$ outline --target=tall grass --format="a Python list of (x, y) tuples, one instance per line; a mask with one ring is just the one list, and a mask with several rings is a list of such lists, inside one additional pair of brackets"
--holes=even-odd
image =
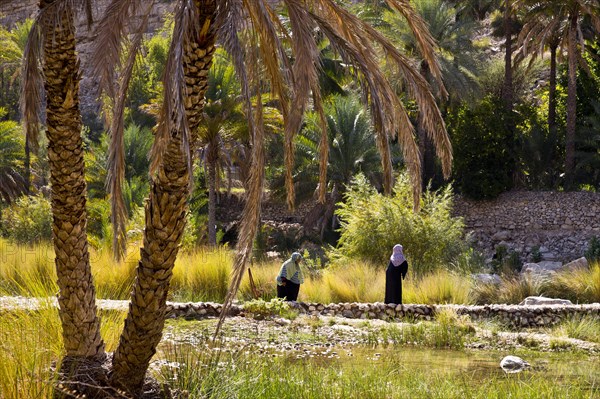
[(470, 299), (469, 295), (471, 287), (471, 282), (467, 278), (443, 269), (438, 270), (426, 275), (421, 279), (409, 278), (407, 283), (403, 289), (404, 303), (437, 304), (446, 304), (450, 303), (459, 304), (466, 304), (470, 303)]
[[(450, 303), (463, 304), (489, 304), (498, 303), (517, 304), (528, 296), (539, 295), (569, 299), (576, 303), (587, 303), (600, 302), (600, 263), (593, 263), (590, 268), (565, 272), (544, 283), (510, 274), (503, 276), (500, 285), (475, 283), (463, 273), (440, 268), (419, 276), (410, 264), (407, 278), (403, 283), (403, 303), (438, 304)], [(383, 300), (385, 288), (385, 266), (355, 260), (337, 259), (323, 269), (319, 269), (318, 273), (311, 273), (305, 270), (305, 282), (300, 288), (299, 301), (324, 303), (341, 302), (379, 302)], [(15, 245), (0, 238), (0, 295), (40, 297), (55, 296), (57, 289), (53, 247), (48, 243), (40, 243), (29, 246)], [(211, 249), (203, 248), (190, 252), (181, 252), (176, 261), (169, 300), (176, 301), (208, 301), (221, 302), (226, 294), (232, 268), (232, 250), (222, 247)], [(116, 264), (107, 248), (96, 249), (90, 248), (90, 259), (98, 298), (111, 299), (129, 299), (140, 250), (132, 244), (128, 250), (126, 260)], [(268, 261), (254, 263), (251, 267), (254, 285), (252, 290), (247, 273), (242, 282), (238, 298), (244, 301), (258, 298), (268, 301), (276, 295), (275, 278), (281, 266), (281, 261)]]
[(596, 262), (591, 264), (589, 269), (580, 268), (578, 269), (565, 271), (558, 274), (544, 286), (544, 292), (546, 296), (568, 299), (575, 303), (589, 303), (600, 302), (600, 262)]
[(510, 274), (501, 278), (501, 283), (497, 285), (490, 283), (477, 283), (473, 284), (470, 294), (472, 302), (478, 304), (517, 304), (529, 296), (540, 296), (543, 292), (543, 287), (542, 283), (529, 277), (521, 277)]
[[(62, 339), (62, 331), (57, 309), (49, 306), (43, 306), (35, 311), (3, 311), (0, 315), (0, 399), (47, 398), (52, 398), (52, 385), (56, 378), (55, 372), (49, 366), (58, 361), (63, 354)], [(108, 350), (114, 350), (118, 341), (118, 334), (122, 329), (124, 312), (111, 312), (103, 314), (101, 328)]]

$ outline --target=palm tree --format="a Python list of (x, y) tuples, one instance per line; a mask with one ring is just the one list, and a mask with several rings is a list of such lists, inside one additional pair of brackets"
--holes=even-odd
[[(9, 118), (17, 119), (18, 115), (18, 94), (20, 90), (19, 84), (21, 76), (21, 67), (26, 43), (33, 21), (29, 19), (22, 23), (17, 23), (13, 29), (9, 32), (0, 26), (0, 87), (3, 93), (2, 98), (4, 103), (0, 103), (0, 107), (10, 107), (8, 114)], [(31, 178), (31, 151), (29, 140), (25, 139), (25, 146), (24, 173), (25, 189), (29, 194)]]
[(0, 107), (0, 202), (10, 203), (18, 197), (26, 192), (26, 184), (22, 169), (22, 161), (24, 157), (22, 149), (23, 146), (19, 136), (19, 125), (13, 121), (6, 121), (2, 120), (6, 114), (6, 110)]
[[(105, 358), (104, 343), (100, 334), (100, 324), (96, 312), (95, 289), (90, 268), (86, 227), (87, 218), (86, 205), (86, 189), (81, 131), (82, 127), (79, 105), (79, 64), (75, 49), (74, 6), (81, 5), (86, 2), (50, 0), (40, 0), (39, 11), (31, 31), (25, 53), (25, 61), (23, 107), (26, 130), (31, 143), (37, 143), (42, 86), (45, 90), (46, 108), (46, 133), (48, 141), (53, 222), (53, 240), (59, 289), (58, 300), (63, 332), (65, 354), (60, 367), (61, 372), (72, 377), (73, 384), (85, 374), (94, 374), (92, 367), (98, 368)], [(40, 62), (43, 79), (38, 67)]]
[[(443, 82), (448, 91), (448, 101), (459, 100), (465, 100), (473, 97), (479, 86), (476, 78), (478, 50), (474, 47), (471, 39), (477, 25), (466, 18), (458, 19), (458, 10), (445, 1), (441, 0), (420, 0), (414, 2), (416, 11), (426, 23), (432, 36), (436, 42), (436, 51), (441, 68)], [(391, 39), (404, 48), (407, 53), (418, 60), (420, 73), (430, 84), (435, 85), (435, 80), (431, 74), (427, 59), (419, 53), (418, 40), (408, 23), (396, 13), (386, 10), (382, 17), (382, 28)], [(423, 188), (434, 175), (434, 154), (427, 129), (423, 125), (422, 115), (419, 114), (416, 127), (423, 171)]]
[(206, 102), (203, 109), (203, 118), (200, 126), (199, 137), (200, 143), (204, 145), (205, 161), (208, 171), (208, 190), (209, 194), (208, 213), (208, 239), (210, 245), (216, 245), (217, 168), (222, 158), (223, 143), (235, 125), (243, 119), (243, 115), (239, 108), (239, 85), (235, 78), (235, 72), (232, 65), (226, 62), (223, 54), (216, 54), (215, 62), (208, 75), (208, 86), (205, 93)]
[[(522, 0), (518, 3), (527, 6), (527, 20), (531, 21), (526, 25), (520, 41), (524, 44), (526, 53), (541, 52), (547, 44), (551, 51), (551, 67), (555, 66), (556, 49), (566, 48), (568, 63), (567, 112), (566, 140), (565, 151), (565, 187), (572, 188), (575, 169), (575, 153), (577, 97), (577, 65), (586, 66), (585, 58), (580, 55), (585, 49), (585, 38), (582, 34), (582, 22), (587, 18), (595, 27), (596, 31), (600, 31), (600, 4), (594, 0), (554, 0), (541, 2), (529, 0)], [(553, 81), (551, 70), (551, 89), (555, 82), (555, 76)], [(554, 119), (554, 110), (551, 115)], [(555, 126), (554, 120), (551, 126)]]
[[(217, 37), (231, 56), (242, 87), (242, 98), (249, 124), (252, 153), (252, 164), (231, 287), (224, 304), (223, 316), (236, 293), (250, 256), (259, 221), (264, 177), (264, 127), (261, 101), (252, 102), (252, 97), (262, 94), (264, 71), (269, 78), (269, 87), (278, 100), (285, 122), (285, 147), (287, 171), (288, 203), (293, 206), (293, 139), (302, 122), (302, 116), (312, 95), (318, 110), (320, 103), (318, 84), (318, 52), (313, 32), (318, 29), (324, 34), (345, 62), (354, 66), (357, 79), (364, 91), (374, 124), (385, 177), (385, 190), (389, 193), (392, 187), (392, 175), (388, 136), (397, 133), (413, 180), (416, 206), (420, 194), (418, 152), (408, 114), (380, 69), (373, 41), (382, 46), (391, 62), (402, 72), (408, 95), (415, 99), (424, 112), (427, 125), (431, 130), (446, 172), (451, 168), (451, 149), (441, 116), (426, 82), (403, 55), (379, 33), (331, 0), (285, 0), (291, 33), (284, 30), (287, 25), (280, 22), (274, 2), (261, 0), (247, 1), (181, 0), (175, 16), (175, 26), (165, 73), (164, 100), (158, 122), (152, 155), (153, 163), (150, 196), (146, 208), (146, 229), (129, 311), (119, 345), (113, 357), (110, 383), (135, 396), (141, 391), (146, 371), (160, 339), (165, 317), (167, 291), (185, 222), (193, 149), (202, 113), (208, 76)], [(118, 70), (120, 46), (128, 22), (139, 20), (131, 17), (140, 7), (140, 0), (113, 0), (99, 26), (95, 64), (106, 66), (96, 72), (106, 92), (114, 91), (114, 70)], [(423, 22), (407, 3), (389, 0), (390, 5), (409, 19), (414, 30), (418, 31), (423, 54), (428, 58), (433, 76), (440, 78), (439, 68), (432, 51), (432, 41)], [(294, 61), (291, 65), (281, 41), (282, 37), (290, 38)], [(113, 120), (120, 118), (118, 104)], [(121, 77), (120, 91), (128, 79)], [(115, 140), (114, 151), (118, 151), (119, 140)]]

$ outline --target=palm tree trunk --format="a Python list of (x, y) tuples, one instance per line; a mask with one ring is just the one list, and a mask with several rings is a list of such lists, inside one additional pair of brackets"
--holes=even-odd
[(217, 151), (217, 144), (212, 142), (208, 146), (207, 162), (208, 166), (209, 199), (208, 208), (208, 235), (209, 245), (216, 246), (216, 164), (218, 156), (216, 153)]
[(557, 74), (556, 65), (556, 59), (557, 53), (558, 43), (552, 43), (550, 47), (550, 68), (549, 91), (548, 120), (548, 126), (550, 135), (553, 137), (556, 135), (557, 126), (556, 125), (556, 72)]
[(577, 88), (576, 90), (577, 79), (576, 75), (577, 71), (577, 25), (578, 15), (577, 11), (573, 11), (570, 17), (570, 23), (568, 35), (568, 74), (567, 107), (567, 121), (565, 149), (565, 188), (571, 189), (574, 182), (575, 156), (576, 113), (577, 103)]
[[(104, 343), (100, 334), (100, 324), (96, 313), (95, 292), (89, 259), (87, 235), (86, 189), (81, 131), (82, 127), (79, 106), (79, 64), (75, 50), (75, 33), (72, 10), (66, 10), (54, 21), (45, 21), (44, 28), (45, 32), (43, 46), (43, 69), (45, 80), (47, 129), (53, 220), (53, 241), (59, 290), (58, 299), (65, 351), (65, 361), (76, 363), (80, 360), (104, 360)], [(54, 0), (41, 0), (40, 10), (52, 5)]]
[(25, 191), (28, 196), (30, 194), (31, 178), (31, 155), (30, 157), (31, 152), (30, 147), (29, 140), (26, 136), (25, 141), (25, 150), (24, 169)]
[[(174, 265), (185, 226), (190, 182), (189, 159), (187, 154), (194, 154), (193, 148), (188, 153), (182, 146), (182, 131), (172, 131), (160, 164), (152, 182), (149, 199), (146, 204), (146, 227), (144, 231), (144, 241), (128, 314), (118, 347), (114, 354), (111, 384), (124, 390), (135, 397), (141, 392), (149, 363), (161, 338), (166, 314), (166, 299)], [(183, 59), (186, 90), (185, 107), (189, 128), (193, 135), (196, 131), (201, 119), (208, 74), (214, 53), (215, 34), (212, 28), (216, 13), (216, 2), (212, 0), (194, 1), (198, 9), (198, 23), (201, 28), (192, 40), (185, 43)], [(192, 143), (197, 141), (192, 137)]]
[(138, 266), (128, 314), (118, 347), (114, 354), (113, 363), (112, 385), (134, 395), (141, 391), (149, 363), (161, 338), (164, 325), (167, 294), (174, 264), (185, 225), (186, 219), (189, 178), (187, 158), (181, 147), (180, 140), (173, 139), (168, 146), (162, 167), (153, 180), (145, 210), (146, 226), (144, 232), (144, 246), (140, 249), (141, 257)]

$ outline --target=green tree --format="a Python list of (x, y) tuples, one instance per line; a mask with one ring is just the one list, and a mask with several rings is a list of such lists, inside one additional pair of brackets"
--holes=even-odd
[(20, 127), (15, 121), (2, 121), (7, 112), (2, 108), (0, 108), (0, 201), (10, 203), (18, 197), (26, 192), (26, 182), (24, 177), (23, 166), (24, 153), (23, 152), (23, 141), (20, 132)]
[(240, 108), (240, 86), (236, 79), (233, 66), (224, 58), (224, 54), (217, 53), (214, 59), (215, 61), (208, 74), (208, 86), (205, 93), (205, 104), (203, 110), (203, 115), (198, 137), (203, 150), (203, 158), (208, 170), (207, 176), (208, 180), (208, 240), (210, 245), (216, 245), (217, 170), (224, 158), (223, 154), (227, 140), (233, 140), (235, 131), (239, 129), (239, 124), (246, 120)]
[(376, 192), (367, 182), (363, 175), (355, 178), (346, 195), (345, 201), (336, 212), (341, 218), (341, 235), (338, 246), (330, 253), (333, 257), (345, 260), (352, 259), (361, 259), (376, 265), (384, 265), (389, 262), (388, 257), (394, 245), (401, 242), (404, 247), (412, 269), (416, 275), (423, 275), (437, 268), (446, 268), (465, 249), (463, 237), (463, 220), (451, 217), (452, 199), (452, 192), (449, 187), (436, 192), (425, 192), (421, 200), (422, 204), (419, 212), (413, 212), (410, 193), (410, 184), (406, 175), (401, 175), (397, 180), (393, 196), (387, 197)]
[(574, 177), (576, 164), (575, 155), (575, 147), (577, 120), (577, 68), (578, 64), (586, 65), (585, 58), (580, 55), (586, 50), (582, 27), (585, 20), (594, 26), (596, 32), (600, 31), (600, 4), (594, 0), (554, 0), (542, 2), (523, 0), (521, 2), (527, 9), (527, 15), (532, 21), (523, 41), (531, 40), (535, 43), (554, 45), (552, 41), (558, 39), (558, 47), (566, 48), (568, 63), (567, 105), (567, 120), (565, 146), (565, 187), (572, 188), (574, 184)]
[[(414, 2), (416, 12), (421, 16), (426, 23), (432, 36), (436, 42), (436, 52), (440, 64), (443, 82), (448, 91), (448, 101), (454, 101), (467, 100), (472, 99), (478, 88), (477, 71), (479, 52), (472, 42), (471, 37), (475, 34), (476, 24), (466, 18), (458, 19), (458, 10), (449, 3), (442, 0), (419, 0)], [(408, 22), (396, 13), (386, 10), (383, 14), (383, 21), (381, 29), (400, 46), (404, 48), (406, 53), (419, 62), (419, 72), (428, 83), (434, 86), (436, 82), (431, 72), (427, 59), (419, 52), (418, 40)], [(423, 171), (423, 188), (427, 185), (434, 176), (435, 170), (435, 151), (429, 127), (425, 125), (426, 117), (419, 111), (416, 126)]]

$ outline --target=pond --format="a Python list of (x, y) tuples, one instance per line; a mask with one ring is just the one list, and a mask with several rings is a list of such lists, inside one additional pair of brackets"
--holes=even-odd
[[(211, 346), (208, 339), (211, 326), (200, 323), (190, 323), (182, 329), (180, 322), (176, 332), (170, 329), (161, 347), (162, 357), (177, 364), (177, 375), (190, 374), (184, 381), (195, 381), (192, 390), (199, 392), (197, 397), (213, 397), (211, 392), (229, 392), (219, 397), (256, 398), (400, 398), (413, 397), (455, 399), (462, 398), (600, 398), (600, 359), (598, 355), (578, 351), (546, 352), (517, 348), (513, 350), (457, 350), (435, 349), (412, 345), (371, 345), (345, 336), (343, 342), (333, 342), (320, 334), (328, 326), (316, 328), (317, 334), (295, 331), (288, 326), (275, 333), (273, 329), (255, 325), (252, 329), (242, 328), (239, 321), (230, 325), (220, 346)], [(531, 370), (507, 376), (499, 366), (502, 357), (510, 354), (520, 356), (532, 365)], [(167, 372), (165, 379), (175, 382), (174, 374)]]

